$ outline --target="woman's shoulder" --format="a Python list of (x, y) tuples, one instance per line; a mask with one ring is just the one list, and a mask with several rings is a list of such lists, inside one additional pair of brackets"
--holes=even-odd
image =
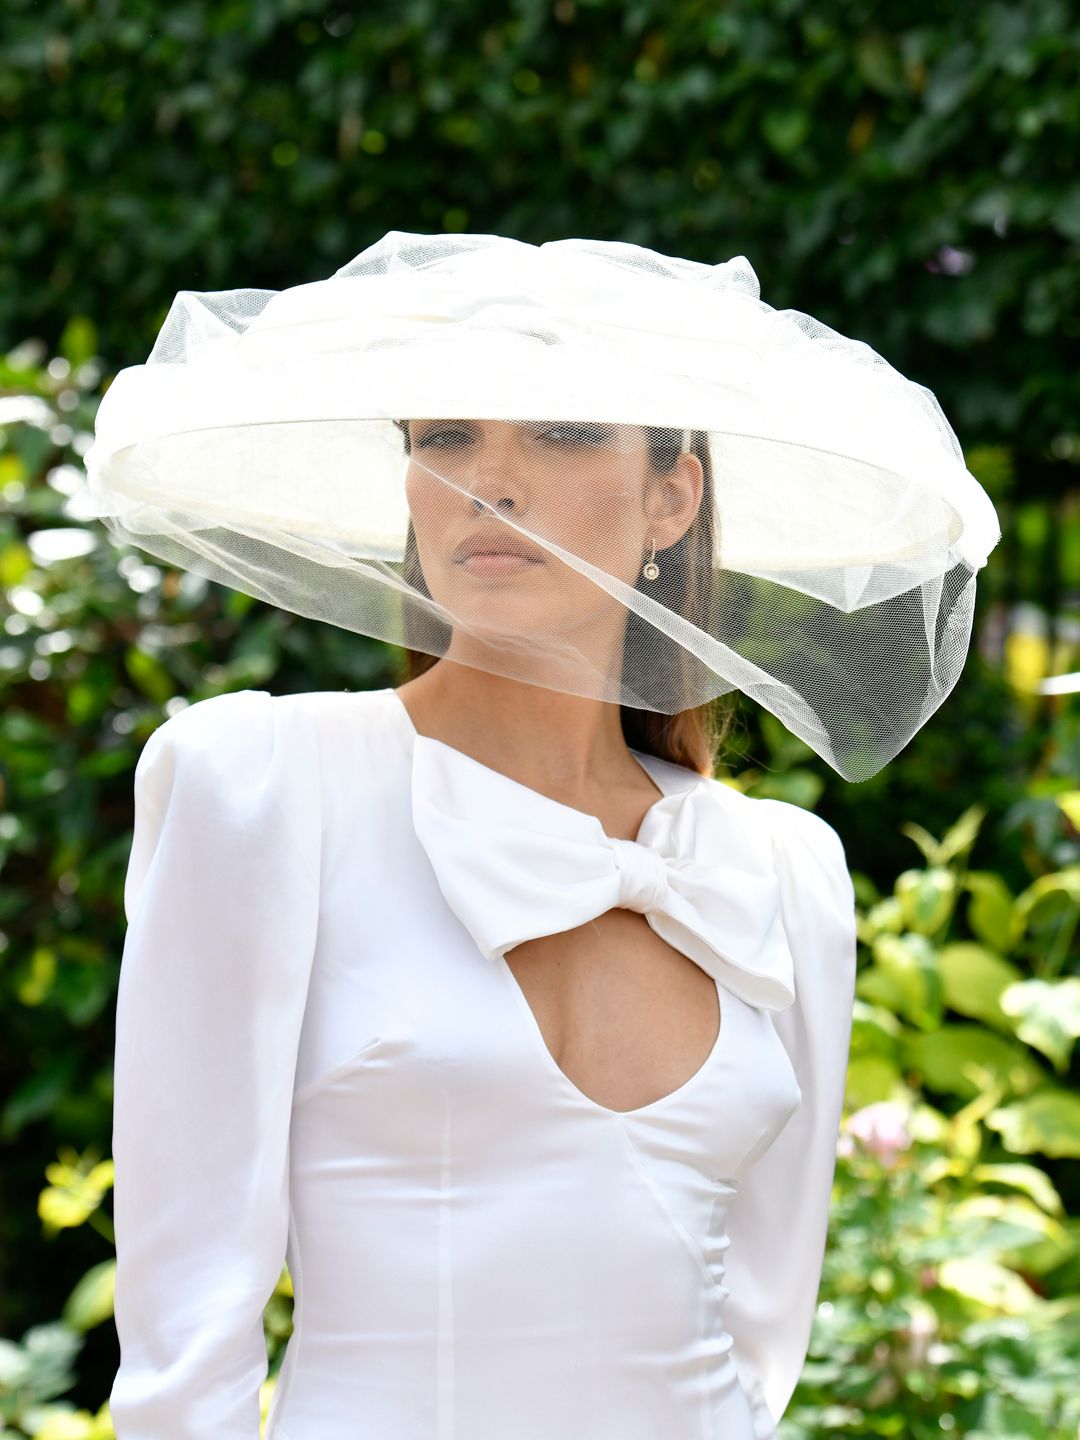
[(823, 848), (834, 855), (838, 851), (843, 854), (844, 848), (841, 836), (834, 826), (818, 813), (795, 803), (774, 797), (752, 797), (754, 803), (764, 808), (764, 812), (782, 839), (792, 836), (816, 848)]
[(254, 689), (244, 689), (207, 697), (182, 704), (173, 710), (153, 732), (148, 742), (202, 745), (213, 740), (241, 733), (250, 726), (265, 727), (271, 718), (271, 706), (275, 698), (267, 692)]
[(200, 769), (206, 766), (228, 773), (237, 759), (245, 755), (249, 761), (263, 749), (271, 735), (273, 723), (272, 696), (262, 691), (247, 689), (203, 698), (173, 710), (150, 735), (144, 745), (136, 769), (137, 780), (151, 770), (160, 771), (164, 768)]
[(243, 689), (197, 700), (175, 711), (153, 731), (143, 748), (135, 770), (136, 797), (148, 809), (182, 793), (196, 806), (218, 815), (249, 816), (271, 804), (291, 815), (316, 803), (332, 814), (347, 777), (353, 801), (357, 784), (365, 784), (373, 794), (384, 781), (397, 780), (397, 768), (387, 763), (392, 754), (396, 718), (388, 700), (393, 691), (311, 691), (274, 695), (258, 689)]
[(263, 690), (249, 688), (197, 699), (172, 712), (150, 735), (142, 749), (135, 771), (136, 789), (152, 787), (159, 793), (183, 786), (188, 792), (202, 794), (217, 810), (225, 798), (242, 800), (245, 793), (276, 791), (280, 797), (313, 779), (318, 750), (318, 726), (306, 695), (273, 695)]
[(702, 778), (721, 804), (730, 810), (733, 822), (766, 830), (773, 843), (774, 851), (788, 861), (794, 861), (809, 852), (830, 870), (847, 870), (845, 845), (837, 829), (821, 815), (796, 803), (775, 797), (749, 795), (734, 785), (716, 777)]
[[(835, 827), (818, 814), (794, 803), (771, 797), (757, 797), (755, 802), (769, 819), (773, 829), (773, 851), (782, 892), (791, 904), (812, 906), (815, 915), (842, 929), (846, 944), (854, 934), (855, 892), (844, 843)], [(851, 965), (855, 963), (854, 944), (850, 944)]]
[(245, 748), (270, 740), (276, 730), (326, 721), (348, 722), (353, 728), (375, 724), (388, 716), (384, 691), (307, 691), (275, 695), (260, 689), (246, 688), (192, 701), (172, 712), (152, 733), (146, 747), (164, 748), (171, 745), (220, 755), (222, 746)]
[(313, 878), (319, 865), (322, 792), (315, 734), (306, 711), (262, 690), (246, 689), (200, 699), (172, 712), (152, 733), (141, 751), (134, 775), (135, 820), (124, 902), (129, 920), (153, 858), (160, 850), (182, 874), (212, 856), (220, 874), (233, 878), (288, 861), (290, 894)]

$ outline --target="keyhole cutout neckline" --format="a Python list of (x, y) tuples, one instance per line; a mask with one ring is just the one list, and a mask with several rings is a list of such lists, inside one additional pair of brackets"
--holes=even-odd
[[(678, 1087), (645, 1104), (627, 1109), (619, 1109), (605, 1105), (582, 1090), (558, 1063), (543, 1034), (536, 1016), (518, 979), (504, 957), (498, 956), (495, 960), (549, 1071), (584, 1105), (594, 1112), (624, 1120), (647, 1119), (684, 1099), (708, 1077), (719, 1063), (726, 1048), (731, 1011), (738, 1008), (738, 997), (726, 990), (714, 976), (710, 976), (717, 995), (718, 1029), (709, 1053), (694, 1072)], [(650, 813), (676, 790), (704, 782), (705, 777), (673, 762), (659, 762), (657, 758), (629, 747), (634, 759), (649, 776), (661, 793), (645, 813), (638, 829), (639, 836)], [(441, 747), (496, 776), (505, 783), (526, 790), (553, 805), (562, 804), (434, 737), (421, 735), (406, 705), (392, 686), (382, 692), (390, 698), (403, 722), (413, 747), (419, 742)], [(660, 770), (661, 765), (683, 773), (687, 778), (687, 786), (674, 785)], [(688, 963), (696, 963), (687, 956)]]

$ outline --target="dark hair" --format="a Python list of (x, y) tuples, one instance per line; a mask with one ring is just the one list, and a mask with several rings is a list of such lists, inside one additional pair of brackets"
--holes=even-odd
[[(622, 732), (628, 746), (707, 775), (714, 773), (718, 754), (729, 734), (735, 714), (733, 702), (722, 697), (669, 714), (620, 705)], [(700, 508), (684, 537), (662, 553), (665, 602), (677, 613), (712, 618), (717, 598), (712, 591), (714, 541), (711, 460), (705, 431), (694, 431), (690, 449), (702, 464), (705, 477)], [(651, 469), (659, 475), (674, 470), (679, 452), (680, 430), (645, 426)], [(419, 561), (413, 526), (410, 518), (401, 578), (430, 599)], [(698, 671), (700, 663), (680, 646), (672, 645), (676, 690), (689, 691), (691, 673)], [(404, 646), (406, 681), (412, 680), (435, 665), (440, 657)], [(632, 611), (628, 618), (624, 649), (630, 651), (645, 638), (643, 619)], [(407, 421), (394, 421), (403, 434), (406, 453), (411, 453)], [(646, 591), (650, 583), (639, 574), (635, 587)]]

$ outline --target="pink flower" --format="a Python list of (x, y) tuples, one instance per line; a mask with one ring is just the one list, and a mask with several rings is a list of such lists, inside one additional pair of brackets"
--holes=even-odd
[[(854, 1136), (866, 1151), (877, 1156), (885, 1167), (893, 1167), (899, 1151), (908, 1149), (913, 1141), (908, 1126), (910, 1114), (908, 1106), (896, 1101), (882, 1101), (863, 1107), (848, 1118), (845, 1129), (849, 1136)], [(840, 1151), (844, 1155), (852, 1153), (850, 1138), (842, 1137)]]

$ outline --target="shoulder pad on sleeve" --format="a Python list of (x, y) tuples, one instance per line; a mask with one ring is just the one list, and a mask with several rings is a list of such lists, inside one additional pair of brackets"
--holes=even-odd
[(226, 786), (230, 795), (239, 797), (246, 783), (260, 784), (272, 758), (274, 746), (273, 696), (263, 691), (246, 689), (199, 700), (172, 715), (154, 730), (141, 751), (135, 773), (137, 792), (152, 770), (156, 792), (182, 778), (185, 783), (204, 786), (207, 794), (219, 793)]
[(173, 714), (153, 732), (143, 747), (134, 771), (135, 821), (124, 892), (125, 908), (129, 919), (156, 853), (164, 842), (171, 848), (187, 837), (200, 844), (221, 843), (226, 832), (235, 840), (241, 836), (267, 841), (271, 831), (266, 821), (284, 808), (289, 783), (303, 795), (314, 789), (303, 766), (283, 767), (284, 752), (275, 756), (276, 718), (274, 699), (269, 693), (250, 689), (207, 698)]
[(782, 870), (786, 871), (789, 884), (827, 895), (840, 908), (846, 919), (854, 914), (855, 892), (845, 847), (839, 832), (819, 814), (789, 802), (762, 797), (760, 801), (772, 815), (774, 849)]
[(182, 743), (213, 746), (231, 734), (234, 740), (240, 739), (246, 725), (266, 723), (273, 697), (261, 690), (246, 689), (209, 697), (189, 704), (174, 713), (157, 727), (150, 739), (159, 740), (164, 737)]
[(774, 836), (782, 840), (791, 835), (797, 836), (816, 853), (846, 867), (846, 850), (839, 832), (819, 814), (794, 803), (771, 797), (758, 797), (757, 803), (766, 807), (766, 819), (770, 818), (774, 828)]

